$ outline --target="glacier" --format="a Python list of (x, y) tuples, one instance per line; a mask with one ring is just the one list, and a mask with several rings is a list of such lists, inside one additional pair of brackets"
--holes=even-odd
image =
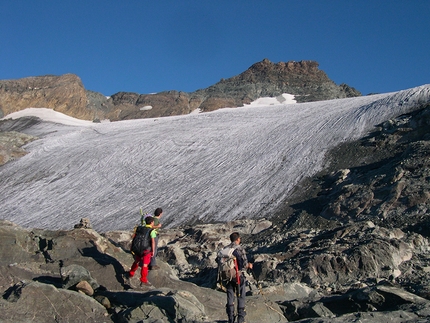
[[(0, 167), (1, 202), (0, 217), (26, 227), (53, 229), (70, 229), (84, 217), (88, 218), (97, 231), (130, 230), (140, 221), (139, 208), (149, 213), (161, 206), (164, 211), (162, 222), (167, 228), (197, 222), (213, 223), (245, 218), (269, 218), (287, 198), (293, 187), (306, 177), (311, 176), (324, 167), (324, 157), (328, 150), (343, 142), (359, 139), (371, 131), (376, 125), (396, 116), (413, 111), (430, 102), (430, 84), (402, 91), (360, 97), (299, 104), (293, 101), (264, 103), (264, 101), (238, 108), (227, 108), (207, 113), (194, 113), (189, 115), (115, 122), (95, 123), (63, 118), (50, 118), (23, 131), (40, 138), (26, 145), (27, 155)], [(34, 113), (42, 109), (28, 109)]]

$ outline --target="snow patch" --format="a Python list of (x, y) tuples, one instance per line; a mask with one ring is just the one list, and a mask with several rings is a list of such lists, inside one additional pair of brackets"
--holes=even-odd
[(152, 109), (154, 107), (150, 106), (142, 106), (144, 107), (140, 107), (139, 110), (142, 111), (147, 111)]
[(22, 117), (31, 116), (39, 117), (41, 119), (45, 121), (74, 126), (84, 126), (93, 125), (93, 121), (83, 120), (71, 117), (59, 112), (46, 108), (26, 108), (28, 109), (21, 110), (7, 115), (0, 120), (11, 119), (17, 119)]
[(283, 104), (284, 105), (293, 104), (297, 103), (294, 95), (284, 93), (284, 94), (281, 95), (276, 97), (266, 97), (260, 98), (254, 101), (249, 104), (246, 104), (243, 106), (248, 107), (267, 106)]

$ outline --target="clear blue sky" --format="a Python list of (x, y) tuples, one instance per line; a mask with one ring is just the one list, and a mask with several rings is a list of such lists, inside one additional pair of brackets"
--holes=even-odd
[(0, 80), (50, 74), (59, 75), (67, 73), (78, 74), (87, 89), (110, 95), (121, 91), (148, 93), (172, 90), (191, 92), (243, 72), (253, 64), (266, 58), (275, 63), (282, 61), (315, 60), (336, 84), (345, 83), (356, 88), (364, 94), (396, 91), (430, 83), (430, 0), (212, 0), (54, 0), (33, 1), (21, 0), (1, 0), (0, 5), (0, 24), (2, 39), (0, 47)]

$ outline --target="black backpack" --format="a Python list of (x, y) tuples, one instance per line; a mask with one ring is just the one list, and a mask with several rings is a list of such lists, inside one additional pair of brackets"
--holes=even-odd
[(136, 232), (131, 245), (131, 250), (132, 254), (139, 256), (142, 256), (145, 250), (151, 250), (152, 248), (150, 235), (153, 229), (148, 227), (143, 226), (139, 226), (136, 228)]

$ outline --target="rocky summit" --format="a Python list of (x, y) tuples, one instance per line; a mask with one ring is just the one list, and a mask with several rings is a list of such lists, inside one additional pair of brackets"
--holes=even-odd
[(50, 108), (76, 118), (95, 121), (106, 119), (113, 121), (132, 119), (149, 118), (188, 114), (196, 110), (206, 112), (228, 107), (236, 107), (248, 104), (261, 97), (276, 97), (286, 93), (294, 95), (297, 102), (307, 102), (359, 96), (362, 94), (346, 84), (336, 85), (323, 71), (318, 69), (318, 63), (313, 61), (287, 62), (273, 63), (266, 59), (253, 65), (246, 71), (236, 76), (225, 79), (205, 89), (201, 89), (190, 93), (173, 90), (152, 94), (142, 94), (127, 92), (119, 92), (108, 97), (96, 92), (85, 89), (79, 77), (71, 74), (59, 76), (46, 76), (32, 77), (15, 80), (6, 80), (0, 81), (0, 118), (13, 112), (32, 107)]
[(313, 177), (304, 179), (296, 188), (293, 195), (271, 218), (255, 220), (239, 220), (227, 223), (199, 224), (160, 230), (158, 263), (161, 268), (149, 271), (150, 286), (140, 286), (136, 276), (129, 280), (124, 275), (133, 262), (129, 249), (133, 230), (97, 233), (84, 218), (71, 229), (55, 231), (23, 228), (5, 220), (0, 222), (0, 303), (2, 322), (219, 322), (226, 322), (225, 306), (226, 296), (217, 283), (216, 255), (218, 250), (229, 243), (228, 235), (237, 230), (243, 237), (242, 242), (255, 267), (247, 273), (249, 281), (246, 300), (247, 322), (428, 322), (430, 318), (430, 254), (428, 222), (430, 203), (429, 169), (430, 151), (430, 105), (424, 104), (421, 108), (381, 123), (365, 138), (335, 147), (327, 156), (324, 169)]

